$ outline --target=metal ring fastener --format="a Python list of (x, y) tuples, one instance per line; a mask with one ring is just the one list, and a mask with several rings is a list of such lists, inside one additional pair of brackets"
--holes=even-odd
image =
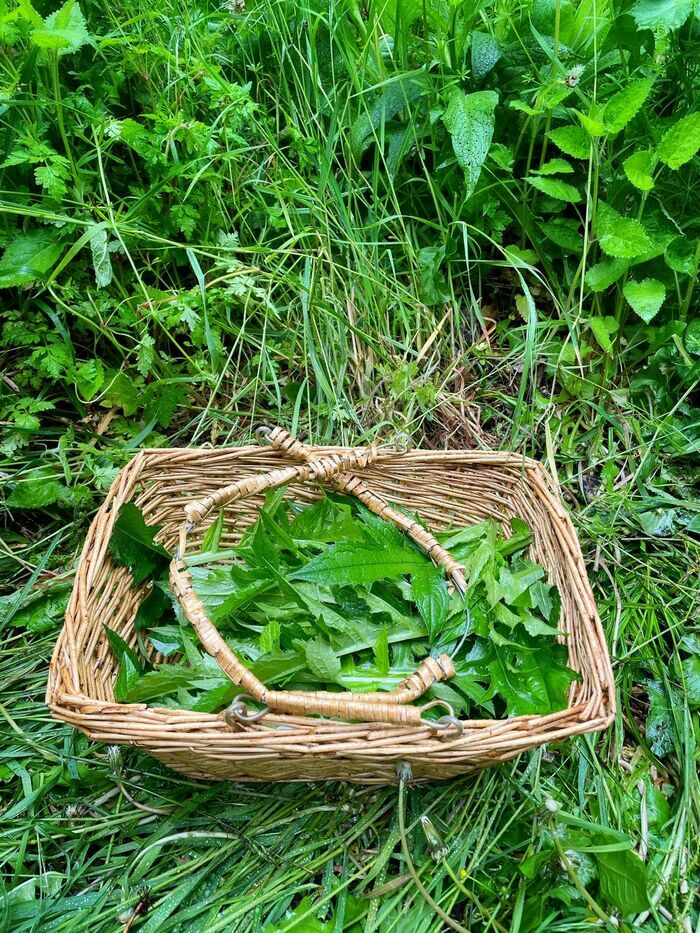
[(463, 723), (454, 715), (454, 711), (451, 705), (446, 701), (438, 699), (430, 702), (421, 708), (421, 712), (437, 707), (441, 707), (448, 710), (448, 714), (439, 718), (438, 720), (431, 720), (421, 716), (421, 722), (430, 729), (434, 731), (438, 731), (446, 733), (448, 729), (455, 729), (459, 737), (463, 732)]
[(269, 443), (269, 436), (272, 432), (272, 428), (267, 425), (263, 424), (257, 427), (254, 432), (256, 437), (259, 440), (264, 443)]
[(269, 712), (269, 708), (264, 704), (263, 709), (250, 713), (245, 701), (255, 702), (253, 697), (246, 694), (239, 694), (232, 702), (225, 712), (224, 715), (225, 720), (231, 728), (235, 728), (236, 723), (246, 725), (260, 720)]

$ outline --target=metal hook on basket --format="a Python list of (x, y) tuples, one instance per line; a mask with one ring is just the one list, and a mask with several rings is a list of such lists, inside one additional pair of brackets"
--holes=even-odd
[(269, 708), (265, 704), (261, 710), (251, 713), (249, 712), (245, 701), (250, 701), (254, 702), (254, 698), (246, 694), (239, 694), (231, 703), (224, 714), (224, 719), (230, 727), (235, 729), (236, 724), (241, 724), (246, 725), (260, 720), (269, 712)]
[(439, 718), (438, 720), (431, 720), (421, 716), (421, 722), (431, 730), (442, 732), (446, 734), (448, 730), (455, 729), (458, 737), (462, 735), (463, 731), (463, 723), (455, 715), (452, 706), (446, 701), (438, 699), (428, 703), (421, 708), (422, 713), (432, 708), (441, 707), (448, 710), (448, 714)]

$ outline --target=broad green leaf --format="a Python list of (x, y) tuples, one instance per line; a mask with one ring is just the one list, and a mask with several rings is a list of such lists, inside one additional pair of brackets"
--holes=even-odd
[(605, 903), (611, 904), (618, 908), (623, 916), (642, 911), (649, 907), (649, 894), (650, 882), (646, 866), (636, 854), (629, 849), (625, 851), (596, 851), (595, 856), (599, 866), (599, 882), (601, 895)]
[(658, 279), (647, 278), (640, 281), (628, 281), (623, 288), (624, 296), (637, 315), (648, 324), (656, 315), (664, 302), (666, 291), (665, 286)]
[(646, 680), (645, 684), (649, 699), (649, 704), (645, 726), (646, 738), (653, 753), (661, 758), (669, 754), (674, 748), (674, 726), (671, 708), (672, 703), (660, 681)]
[(589, 157), (591, 142), (589, 136), (583, 127), (570, 125), (551, 130), (548, 135), (551, 141), (564, 153), (575, 158), (585, 159)]
[(324, 681), (335, 682), (341, 670), (341, 662), (329, 644), (321, 638), (306, 641), (305, 646), (306, 659), (310, 670)]
[(581, 192), (573, 186), (559, 179), (551, 178), (543, 178), (535, 176), (529, 176), (525, 179), (528, 183), (550, 197), (570, 203), (576, 203), (582, 200)]
[(464, 169), (468, 196), (474, 192), (480, 175), (482, 166), (491, 144), (494, 128), (494, 111), (499, 99), (496, 91), (480, 91), (468, 95), (460, 90), (454, 90), (442, 119), (451, 137), (453, 148), (459, 165)]
[(700, 318), (696, 318), (688, 323), (684, 336), (684, 345), (687, 352), (694, 355), (700, 355)]
[(109, 541), (109, 549), (116, 562), (131, 569), (135, 585), (139, 584), (155, 574), (163, 571), (170, 561), (170, 556), (163, 546), (154, 541), (155, 534), (159, 531), (161, 526), (147, 525), (141, 512), (133, 503), (126, 502), (121, 506)]
[(579, 111), (575, 111), (584, 130), (591, 138), (596, 138), (605, 135), (606, 131), (606, 126), (602, 119), (593, 113), (585, 114)]
[(395, 80), (388, 82), (370, 108), (361, 113), (354, 122), (350, 141), (352, 150), (357, 158), (371, 144), (374, 132), (416, 101), (426, 90), (425, 76), (419, 72), (402, 76)]
[(589, 325), (601, 349), (608, 353), (612, 351), (613, 347), (611, 336), (617, 331), (619, 326), (617, 320), (612, 316), (606, 316), (604, 317), (594, 317), (589, 319)]
[(137, 612), (134, 623), (135, 628), (140, 631), (159, 625), (162, 625), (174, 619), (172, 598), (169, 591), (165, 590), (155, 582), (151, 591), (141, 603)]
[(548, 161), (533, 172), (537, 175), (543, 175), (566, 174), (573, 173), (574, 170), (570, 163), (563, 159), (555, 158)]
[(34, 30), (31, 37), (34, 44), (42, 48), (50, 50), (56, 50), (60, 56), (76, 52), (91, 41), (86, 22), (79, 5), (75, 0), (67, 0), (61, 8), (46, 17), (42, 26)]
[(693, 10), (694, 0), (637, 0), (629, 11), (634, 19), (639, 29), (676, 29), (683, 25)]
[(605, 202), (598, 202), (596, 229), (597, 237), (602, 250), (610, 256), (618, 258), (633, 258), (647, 251), (651, 246), (651, 242), (644, 228), (640, 222), (632, 218), (624, 217)]
[(694, 275), (696, 270), (696, 260), (697, 242), (691, 238), (684, 236), (678, 236), (669, 242), (665, 250), (664, 256), (666, 263), (670, 268), (679, 273), (689, 275)]
[(450, 601), (445, 580), (440, 570), (430, 562), (419, 571), (412, 574), (412, 592), (414, 600), (425, 623), (432, 641), (436, 640), (440, 633), (448, 617)]
[(556, 244), (568, 252), (573, 253), (578, 253), (582, 251), (583, 247), (583, 237), (580, 231), (581, 226), (579, 221), (569, 218), (554, 218), (541, 224), (542, 229), (546, 236)]
[(498, 40), (489, 33), (474, 31), (471, 35), (471, 60), (473, 77), (479, 81), (490, 71), (494, 68), (501, 56)]
[(573, 27), (575, 10), (571, 0), (534, 0), (530, 7), (529, 13), (532, 24), (536, 30), (544, 36), (553, 37), (558, 23), (558, 33), (563, 42), (570, 41)]
[(90, 240), (90, 244), (96, 287), (99, 289), (107, 287), (111, 283), (113, 276), (112, 266), (108, 244), (108, 236), (107, 231), (104, 226), (98, 224)]
[(215, 521), (209, 527), (204, 534), (201, 545), (201, 551), (205, 553), (211, 551), (217, 551), (219, 547), (221, 536), (223, 531), (224, 519), (225, 514), (223, 509), (220, 509)]
[(640, 190), (645, 191), (651, 190), (654, 186), (654, 181), (652, 176), (652, 172), (654, 164), (654, 158), (653, 153), (648, 150), (639, 150), (627, 158), (623, 163), (623, 169), (628, 179), (634, 186)]
[(606, 258), (590, 267), (586, 272), (585, 279), (586, 285), (594, 292), (600, 292), (605, 290), (619, 280), (627, 270), (629, 266), (629, 262), (623, 259), (613, 258)]
[(657, 148), (657, 157), (671, 169), (676, 170), (693, 158), (700, 147), (700, 112), (696, 112), (682, 118), (666, 131)]
[(700, 708), (700, 656), (694, 655), (682, 661), (683, 678), (685, 685), (685, 690), (690, 708)]
[(38, 230), (30, 233), (17, 235), (6, 248), (0, 261), (0, 288), (14, 287), (42, 281), (58, 259), (62, 251), (62, 247), (48, 230)]
[(616, 133), (622, 130), (639, 111), (649, 95), (655, 80), (653, 76), (634, 82), (611, 97), (606, 103), (603, 114), (603, 119), (607, 133)]
[(342, 542), (330, 547), (291, 575), (291, 579), (314, 582), (326, 585), (367, 585), (382, 579), (394, 579), (424, 570), (428, 561), (427, 557), (410, 545), (381, 547), (350, 542)]
[(493, 688), (506, 702), (508, 716), (514, 716), (558, 711), (566, 706), (569, 685), (576, 679), (576, 674), (566, 666), (567, 650), (561, 645), (551, 645), (546, 653), (542, 652), (523, 650), (516, 647), (494, 645), (494, 659), (487, 664)]
[(125, 701), (130, 692), (140, 679), (142, 675), (142, 668), (136, 652), (126, 643), (122, 637), (105, 625), (104, 630), (111, 648), (119, 665), (119, 671), (114, 685), (115, 697), (120, 702)]

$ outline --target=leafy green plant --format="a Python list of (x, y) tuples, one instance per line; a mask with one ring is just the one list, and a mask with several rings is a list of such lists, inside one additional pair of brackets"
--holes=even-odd
[[(448, 700), (458, 713), (479, 707), (491, 714), (551, 713), (565, 707), (568, 688), (576, 676), (566, 665), (567, 647), (556, 643), (560, 603), (555, 588), (544, 582), (544, 569), (523, 556), (531, 537), (523, 523), (513, 519), (512, 536), (503, 540), (492, 521), (439, 536), (465, 565), (469, 583), (467, 610), (459, 594), (450, 595), (441, 573), (405, 536), (360, 505), (327, 495), (318, 504), (293, 513), (279, 492), (271, 497), (232, 555), (232, 565), (215, 562), (221, 526), (213, 525), (203, 546), (213, 549), (195, 557), (191, 571), (195, 588), (212, 619), (236, 653), (267, 683), (310, 689), (391, 690), (431, 651), (453, 653), (458, 676), (431, 689), (435, 697)], [(168, 609), (156, 568), (168, 560), (163, 549), (153, 541), (157, 528), (146, 525), (138, 509), (129, 503), (121, 507), (109, 545), (116, 561), (130, 568), (136, 584), (155, 577), (154, 587), (139, 611), (136, 626), (167, 654), (183, 654), (183, 660), (151, 670), (113, 631), (107, 633), (120, 665), (116, 696), (129, 702), (176, 694), (173, 703), (200, 710), (216, 710), (237, 692), (211, 658), (200, 656), (187, 626), (164, 625), (163, 611)]]

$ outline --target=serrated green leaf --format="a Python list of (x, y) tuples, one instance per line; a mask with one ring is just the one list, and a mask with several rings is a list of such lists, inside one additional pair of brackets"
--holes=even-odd
[(629, 181), (638, 189), (644, 191), (650, 191), (654, 186), (654, 182), (652, 174), (654, 162), (653, 154), (647, 150), (639, 150), (627, 158), (623, 163), (623, 169)]
[(126, 502), (121, 506), (109, 541), (109, 549), (116, 562), (130, 569), (135, 584), (139, 584), (155, 574), (162, 572), (170, 561), (170, 556), (163, 546), (155, 542), (154, 538), (161, 526), (147, 525), (141, 512), (133, 503)]
[(342, 542), (332, 546), (292, 574), (291, 579), (320, 583), (327, 586), (342, 585), (367, 585), (382, 579), (394, 579), (424, 570), (428, 560), (418, 549), (408, 545), (380, 547), (352, 542)]
[(40, 28), (35, 29), (32, 33), (32, 39), (33, 43), (43, 49), (56, 50), (60, 56), (76, 52), (91, 41), (86, 22), (79, 5), (75, 0), (67, 0), (61, 8), (47, 16)]
[(649, 77), (634, 82), (614, 95), (607, 101), (603, 113), (603, 122), (608, 133), (616, 133), (622, 130), (639, 111), (649, 95), (654, 83), (654, 77)]
[(412, 574), (412, 592), (414, 600), (425, 623), (432, 641), (436, 640), (442, 630), (448, 616), (450, 602), (446, 582), (440, 570), (430, 562), (423, 569)]
[(269, 653), (280, 650), (280, 644), (281, 628), (279, 620), (273, 619), (264, 626), (259, 638), (259, 647), (262, 653)]
[(605, 202), (598, 202), (598, 208), (596, 226), (596, 232), (599, 243), (603, 251), (609, 255), (618, 258), (633, 258), (642, 254), (651, 248), (651, 242), (642, 224), (636, 219), (624, 217)]
[(492, 140), (494, 128), (494, 111), (499, 99), (496, 91), (480, 91), (468, 95), (460, 90), (454, 90), (442, 119), (451, 137), (453, 147), (458, 163), (463, 169), (465, 173), (468, 197), (474, 192), (487, 154)]
[(543, 178), (535, 176), (528, 176), (525, 180), (531, 185), (550, 197), (570, 203), (576, 203), (582, 200), (581, 192), (573, 186), (559, 179), (551, 178)]
[(104, 368), (102, 362), (98, 359), (94, 359), (82, 363), (77, 369), (75, 375), (75, 384), (78, 391), (82, 398), (86, 401), (92, 400), (104, 383)]
[(492, 689), (505, 699), (508, 716), (526, 715), (545, 712), (554, 712), (566, 706), (569, 685), (576, 679), (576, 674), (566, 666), (566, 649), (561, 645), (552, 645), (547, 653), (523, 650), (515, 646), (493, 644), (494, 656), (487, 666), (492, 680)]
[(629, 11), (636, 23), (639, 29), (676, 29), (683, 25), (692, 11), (694, 0), (637, 0)]
[(657, 279), (647, 278), (640, 281), (628, 281), (623, 288), (624, 296), (637, 315), (648, 324), (654, 318), (662, 306), (666, 293), (665, 285)]
[(622, 277), (629, 267), (629, 261), (617, 258), (607, 258), (592, 266), (587, 270), (585, 278), (586, 285), (594, 292), (599, 292), (603, 291), (615, 283)]
[(42, 281), (58, 259), (62, 251), (61, 246), (50, 232), (45, 230), (40, 230), (16, 236), (6, 248), (0, 261), (0, 288), (14, 287)]
[(700, 318), (696, 318), (688, 323), (684, 336), (684, 345), (687, 352), (696, 355), (700, 355)]
[(676, 170), (693, 158), (700, 147), (700, 111), (684, 117), (666, 131), (657, 148), (657, 157), (671, 169)]
[(305, 646), (306, 660), (310, 670), (324, 681), (335, 682), (341, 670), (341, 662), (330, 645), (321, 638), (306, 641)]
[(202, 539), (201, 548), (202, 552), (217, 551), (219, 547), (223, 530), (225, 514), (224, 510), (220, 509), (215, 521), (209, 527), (206, 531)]
[(577, 126), (570, 125), (551, 130), (548, 135), (551, 141), (564, 153), (575, 158), (585, 159), (589, 157), (591, 143), (589, 136), (584, 128)]
[(533, 172), (538, 175), (551, 175), (561, 173), (565, 174), (572, 173), (574, 170), (570, 163), (563, 159), (557, 158), (549, 160)]

